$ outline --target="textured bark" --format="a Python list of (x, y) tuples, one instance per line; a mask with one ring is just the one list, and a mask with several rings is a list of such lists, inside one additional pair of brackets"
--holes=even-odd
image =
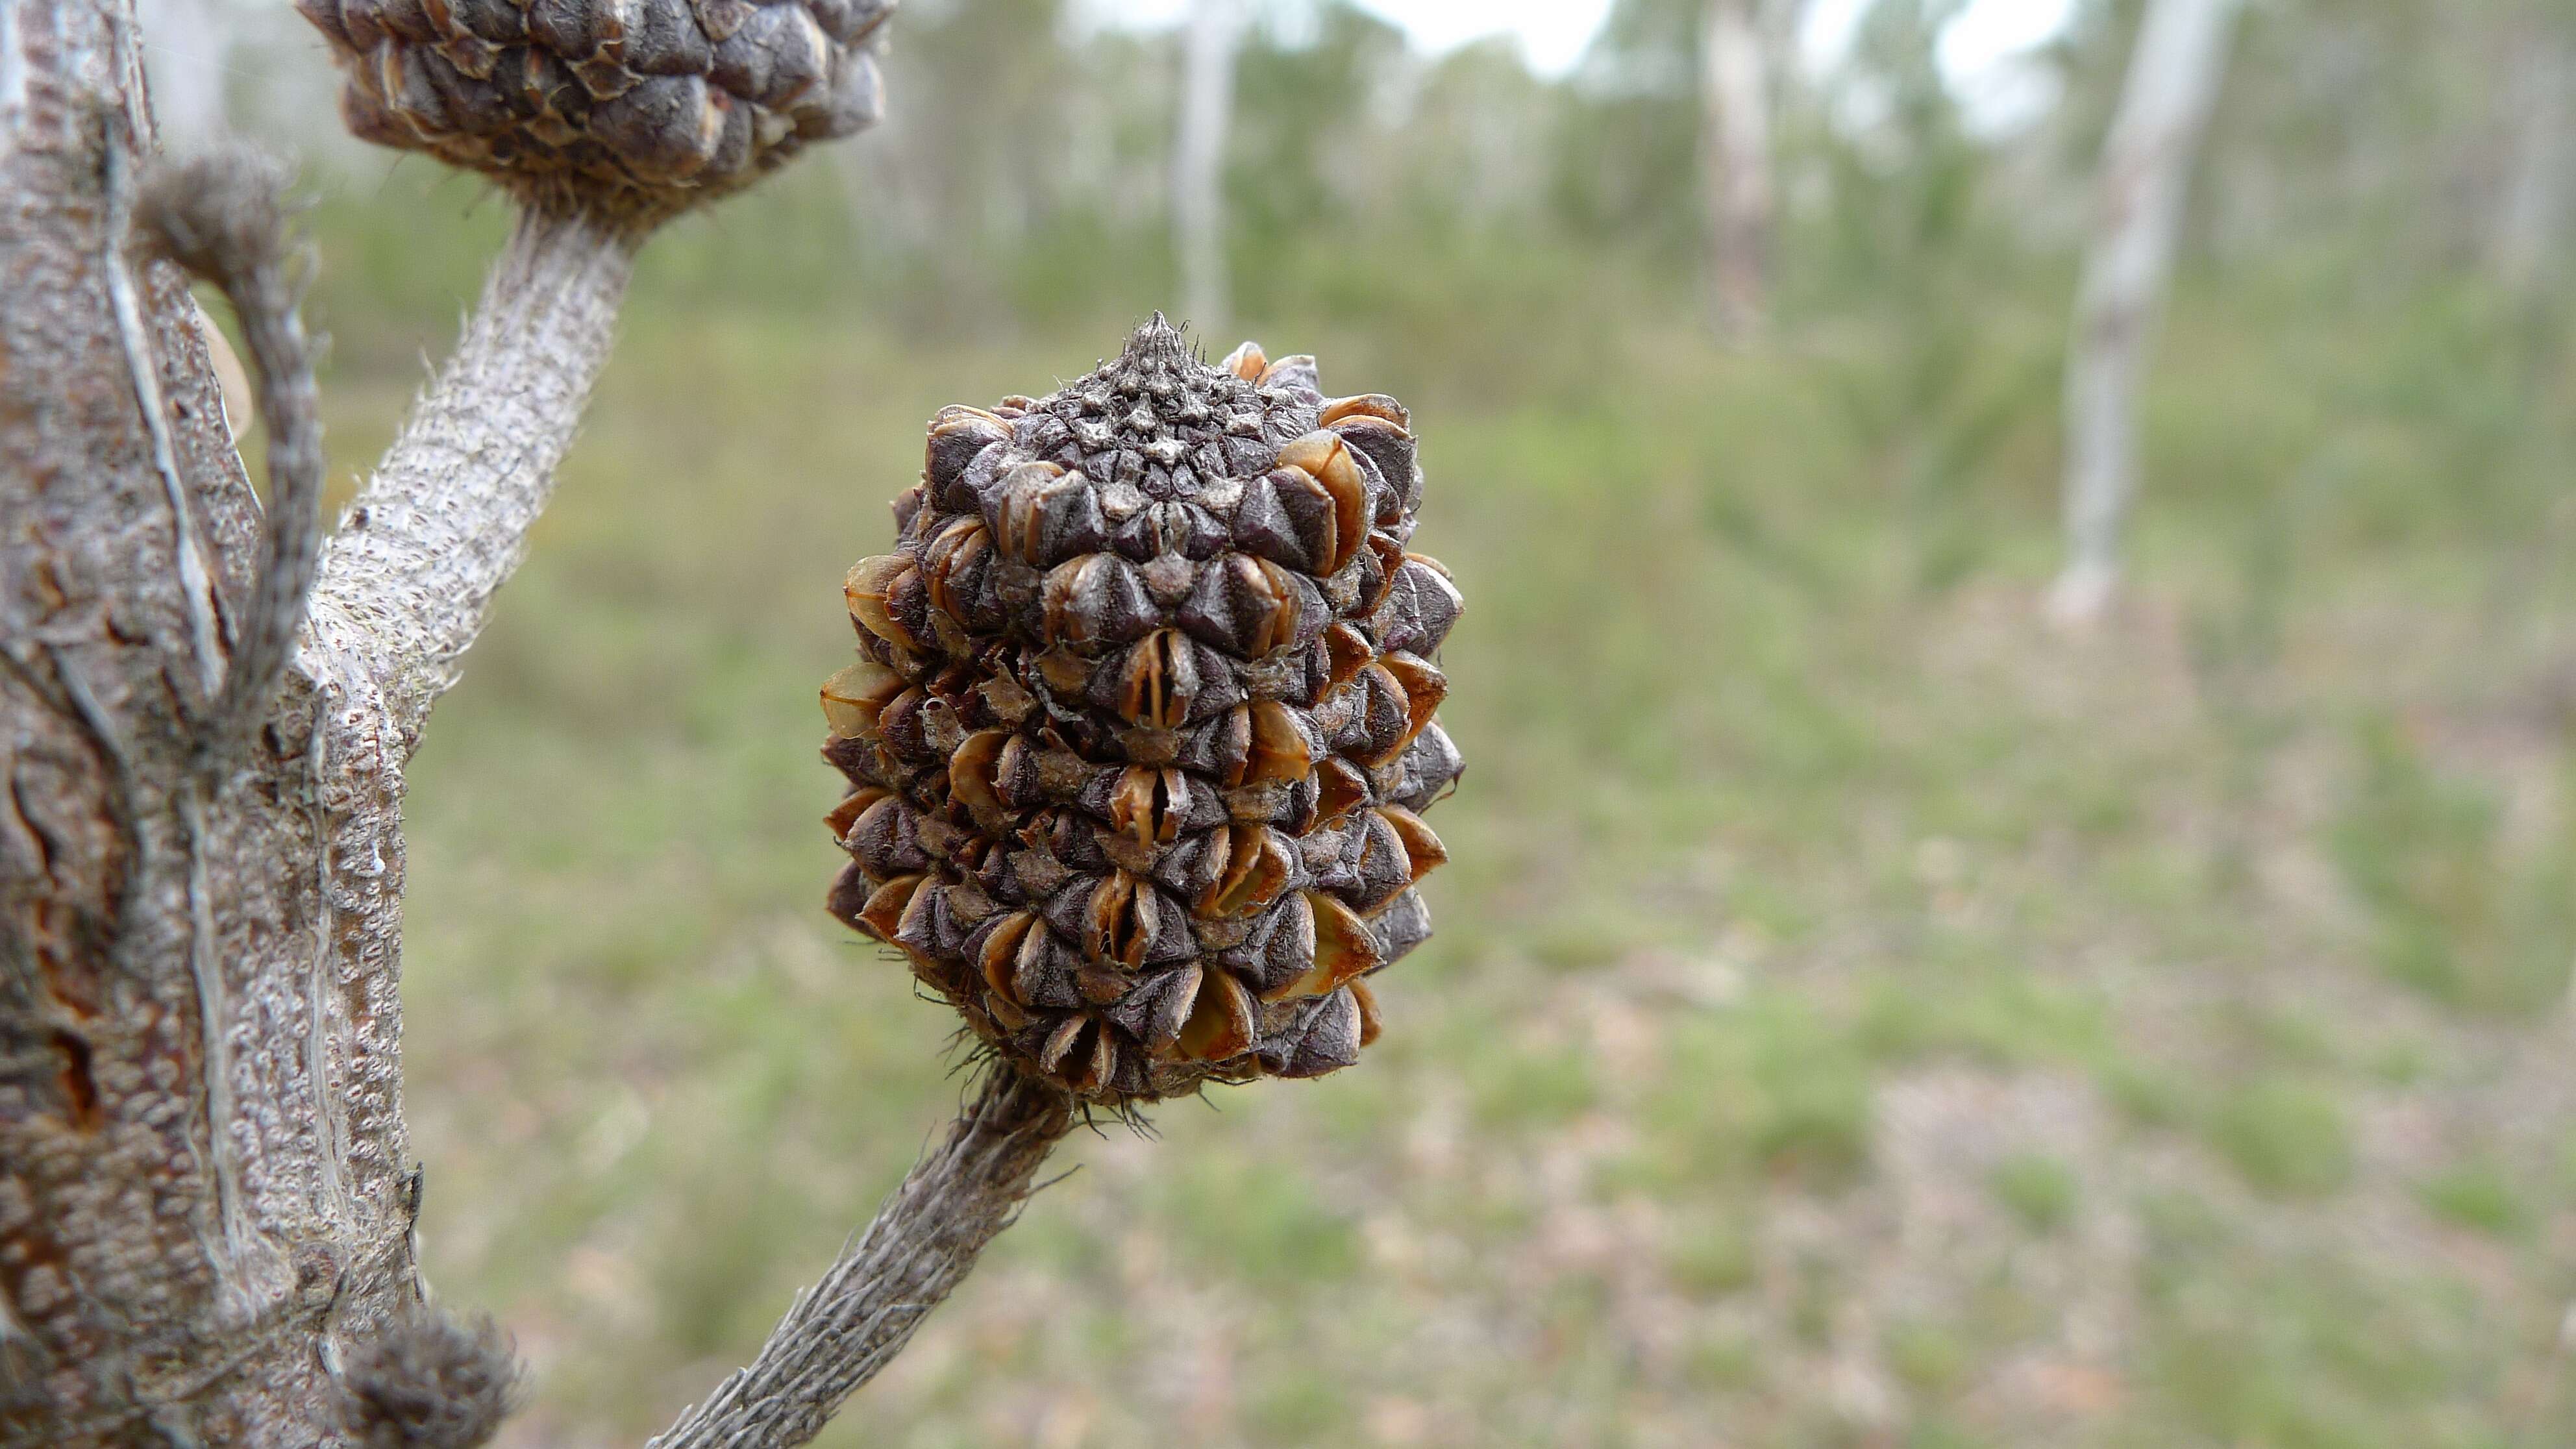
[(1183, 73), (1176, 134), (1173, 214), (1185, 320), (1201, 337), (1212, 338), (1227, 334), (1230, 298), (1224, 247), (1223, 164), (1233, 104), (1235, 59), (1242, 23), (1238, 0), (1193, 0), (1183, 40)]
[[(464, 1449), (489, 1437), (515, 1373), (498, 1334), (445, 1320), (425, 1302), (411, 1237), (422, 1183), (401, 1116), (399, 969), (403, 770), (427, 717), (520, 556), (607, 348), (640, 233), (570, 213), (523, 216), (457, 349), (325, 548), (312, 518), (322, 473), (309, 363), (290, 303), (272, 177), (240, 161), (156, 168), (130, 0), (0, 0), (0, 787), (0, 1446)], [(744, 1449), (803, 1442), (963, 1276), (1070, 1121), (1063, 1099), (1012, 1076), (998, 1077), (754, 1365), (673, 1433)], [(182, 263), (220, 283), (241, 314), (271, 444), (272, 511), (264, 515), (235, 451)]]
[(2105, 609), (2117, 583), (2119, 539), (2135, 484), (2137, 394), (2167, 287), (2191, 169), (2225, 70), (2231, 32), (2241, 0), (2155, 0), (2142, 25), (2100, 166), (2094, 227), (2075, 315), (2067, 372), (2064, 503), (2070, 558), (2050, 597), (2051, 616), (2071, 625), (2089, 622)]
[[(309, 508), (320, 470), (282, 362), (292, 344), (244, 293), (251, 340), (268, 379), (281, 526), (269, 535), (222, 420), (213, 373), (177, 266), (137, 261), (128, 240), (148, 135), (130, 14), (121, 4), (19, 0), (0, 15), (0, 481), (0, 751), (0, 1309), (0, 1444), (335, 1444), (346, 1440), (332, 1364), (375, 1360), (422, 1315), (410, 1237), (418, 1181), (399, 1113), (400, 771), (428, 698), (509, 563), (603, 350), (625, 244), (566, 266), (563, 227), (524, 228), (495, 279), (495, 296), (549, 331), (482, 320), (424, 407), (424, 420), (468, 420), (409, 432), (386, 470), (415, 489), (411, 508), (375, 506), (388, 547), (338, 545), (326, 574), (327, 628), (309, 629), (277, 690), (279, 612), (303, 596), (297, 506)], [(428, 616), (392, 639), (350, 638), (350, 621), (385, 617), (411, 582), (446, 590)], [(242, 739), (226, 728), (228, 683), (264, 726)], [(455, 549), (420, 581), (406, 566), (437, 546)], [(553, 310), (522, 307), (531, 280), (559, 293)]]
[(898, 1354), (927, 1315), (962, 1282), (985, 1245), (1011, 1222), (1044, 1160), (1076, 1121), (1069, 1098), (1003, 1062), (991, 1062), (941, 1145), (924, 1156), (862, 1234), (815, 1286), (800, 1295), (755, 1359), (650, 1444), (649, 1449), (787, 1449), (810, 1442), (846, 1398)]
[(347, 1259), (309, 1250), (312, 1214), (291, 1158), (254, 1162), (260, 1148), (298, 1132), (292, 1072), (234, 1049), (254, 1010), (289, 1005), (276, 1029), (300, 1041), (307, 992), (281, 1004), (263, 990), (284, 952), (235, 949), (261, 938), (311, 961), (311, 880), (270, 877), (268, 836), (299, 833), (294, 801), (267, 792), (208, 802), (194, 754), (257, 550), (258, 506), (222, 428), (213, 378), (176, 268), (136, 268), (123, 250), (147, 118), (131, 21), (120, 7), (19, 2), (0, 7), (0, 349), (0, 799), (0, 1348), (0, 1443), (123, 1443), (166, 1430), (218, 1441), (313, 1391), (314, 1357), (287, 1349), (329, 1311)]
[(1703, 144), (1711, 316), (1720, 340), (1740, 344), (1760, 334), (1767, 314), (1769, 261), (1774, 209), (1766, 58), (1752, 0), (1708, 0), (1703, 35)]
[[(247, 738), (266, 714), (302, 625), (320, 542), (317, 514), (325, 481), (313, 361), (287, 275), (288, 247), (283, 217), (284, 169), (248, 152), (229, 150), (161, 169), (144, 189), (135, 223), (137, 242), (216, 284), (231, 302), (262, 380), (257, 402), (268, 432), (270, 488), (257, 579), (219, 695), (198, 736), (199, 770), (213, 781), (236, 765)], [(230, 352), (197, 314), (229, 410), (235, 393), (248, 393), (248, 382), (225, 376)]]

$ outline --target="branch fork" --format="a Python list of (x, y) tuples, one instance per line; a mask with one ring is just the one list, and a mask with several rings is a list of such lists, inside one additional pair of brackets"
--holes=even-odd
[[(521, 556), (606, 355), (637, 251), (654, 225), (876, 115), (875, 35), (891, 4), (796, 1), (743, 43), (770, 47), (751, 71), (720, 49), (710, 74), (759, 87), (697, 109), (625, 107), (617, 191), (499, 176), (523, 209), (458, 345), (334, 532), (318, 517), (326, 464), (279, 168), (240, 151), (153, 164), (129, 0), (0, 0), (0, 453), (0, 1386), (0, 1445), (468, 1449), (494, 1432), (517, 1372), (499, 1337), (434, 1309), (413, 1253), (419, 1182), (400, 1103), (401, 802), (410, 751)], [(1075, 1115), (1063, 1094), (995, 1065), (956, 1122), (749, 1364), (655, 1442), (748, 1449), (801, 1444), (899, 1348), (1011, 1217)], [(182, 270), (219, 288), (237, 314), (268, 440), (271, 488), (264, 508), (241, 467)], [(625, 0), (614, 12), (679, 45), (698, 11), (674, 0)], [(407, 63), (372, 115), (417, 128), (436, 111)], [(341, 48), (383, 7), (316, 0), (303, 7)], [(762, 125), (748, 159), (726, 148), (757, 108), (793, 126)]]

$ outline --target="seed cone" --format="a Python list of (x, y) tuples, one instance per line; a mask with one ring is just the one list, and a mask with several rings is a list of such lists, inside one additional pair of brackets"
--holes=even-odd
[(957, 1007), (977, 1035), (1023, 1067), (1093, 1102), (1151, 1101), (1214, 1080), (1317, 1076), (1350, 1064), (1379, 1028), (1368, 980), (1430, 934), (1417, 882), (1446, 856), (1420, 814), (1452, 786), (1464, 764), (1433, 716), (1447, 685), (1434, 660), (1462, 602), (1440, 564), (1407, 551), (1423, 486), (1405, 409), (1382, 395), (1325, 400), (1311, 357), (1268, 362), (1251, 343), (1211, 368), (1157, 315), (1113, 361), (1048, 397), (943, 409), (931, 423), (923, 481), (896, 500), (897, 551), (856, 564), (845, 587), (861, 656), (823, 687), (827, 758), (854, 787), (826, 822), (853, 860), (831, 890), (830, 909), (853, 928), (902, 948), (919, 978)]
[(882, 89), (875, 50), (895, 0), (295, 0), (298, 10), (329, 39), (343, 73), (342, 110), (352, 132), (377, 144), (432, 153), (451, 163), (493, 175), (526, 201), (588, 209), (621, 219), (656, 220), (749, 183), (812, 141), (846, 136), (878, 120)]

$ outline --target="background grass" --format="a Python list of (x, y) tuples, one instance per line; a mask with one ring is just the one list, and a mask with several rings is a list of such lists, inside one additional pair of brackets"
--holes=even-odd
[[(2576, 1285), (2576, 1103), (2563, 998), (2576, 945), (2576, 641), (2568, 433), (2576, 380), (2521, 312), (2465, 283), (2329, 304), (2254, 267), (2187, 277), (2154, 379), (2132, 600), (2102, 633), (2066, 639), (2036, 622), (2054, 548), (2054, 367), (2066, 279), (2044, 268), (1998, 281), (1934, 330), (1900, 313), (1832, 319), (1759, 356), (1713, 352), (1654, 281), (1533, 249), (1509, 256), (1348, 253), (1250, 290), (1264, 345), (1320, 353), (1331, 390), (1393, 390), (1414, 406), (1431, 485), (1419, 543), (1453, 567), (1470, 607), (1444, 658), (1469, 775), (1433, 818), (1454, 858), (1428, 888), (1440, 933), (1384, 985), (1389, 1032), (1358, 1070), (1162, 1109), (1155, 1138), (1089, 1136), (963, 1292), (824, 1439), (834, 1445), (2184, 1445), (2522, 1449), (2576, 1441), (2561, 1314)], [(835, 864), (814, 688), (849, 649), (837, 579), (884, 544), (934, 407), (1047, 388), (1115, 348), (1151, 290), (1053, 288), (1015, 324), (920, 330), (900, 282), (859, 276), (828, 190), (793, 179), (657, 242), (557, 505), (430, 733), (411, 782), (407, 1093), (427, 1174), (425, 1260), (444, 1299), (497, 1313), (534, 1370), (511, 1445), (633, 1444), (741, 1359), (946, 1117), (951, 1019), (818, 907)], [(504, 217), (469, 188), (409, 169), (323, 201), (316, 314), (338, 341), (325, 399), (343, 472), (374, 456), (457, 318)]]

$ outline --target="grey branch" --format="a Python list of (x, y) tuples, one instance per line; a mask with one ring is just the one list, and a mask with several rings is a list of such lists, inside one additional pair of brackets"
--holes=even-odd
[(382, 694), (388, 723), (407, 749), (488, 616), (492, 597), (516, 568), (605, 357), (640, 236), (586, 216), (524, 212), (455, 351), (327, 545), (311, 608), (313, 642), (332, 655), (356, 662)]
[(896, 1356), (928, 1314), (964, 1280), (986, 1244), (1012, 1221), (1041, 1164), (1075, 1122), (1069, 1098), (1003, 1062), (992, 1062), (942, 1144), (928, 1151), (859, 1237), (815, 1286), (799, 1296), (749, 1367), (730, 1376), (712, 1396), (651, 1442), (647, 1449), (791, 1449), (812, 1441), (844, 1400)]
[[(430, 1308), (412, 1256), (418, 1177), (401, 1106), (401, 811), (407, 755), (523, 550), (602, 364), (641, 233), (540, 205), (521, 218), (456, 349), (330, 541), (313, 527), (324, 474), (308, 350), (296, 323), (274, 175), (236, 157), (152, 173), (129, 0), (0, 0), (0, 426), (0, 1100), (0, 1257), (30, 1267), (0, 1276), (0, 1448), (111, 1449), (142, 1442), (296, 1449), (389, 1443), (459, 1449), (486, 1438), (506, 1404), (513, 1368), (498, 1341)], [(966, 1111), (747, 1368), (662, 1439), (666, 1449), (769, 1449), (803, 1443), (894, 1354), (1009, 1220), (1074, 1113), (1060, 1094), (995, 1067)], [(230, 293), (261, 379), (274, 489), (263, 512), (239, 463), (188, 292), (172, 267), (132, 268), (128, 254), (172, 257)]]

